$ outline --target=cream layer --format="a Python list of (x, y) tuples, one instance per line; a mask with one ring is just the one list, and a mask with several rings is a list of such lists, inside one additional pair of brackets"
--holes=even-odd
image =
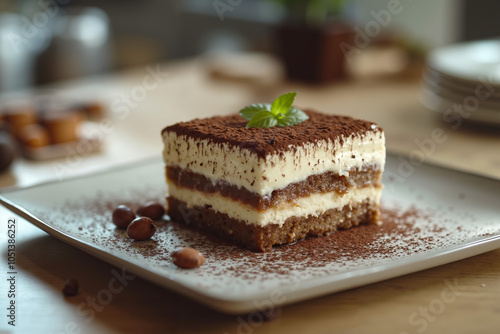
[(163, 154), (167, 166), (177, 166), (205, 176), (215, 184), (217, 181), (224, 180), (235, 186), (242, 187), (263, 196), (271, 194), (273, 190), (281, 189), (290, 184), (305, 180), (308, 176), (328, 172), (333, 172), (347, 177), (350, 170), (354, 167), (360, 168), (364, 165), (378, 165), (383, 172), (385, 161), (385, 139), (383, 131), (369, 131), (362, 136), (354, 135), (336, 141), (326, 140), (315, 143), (307, 143), (298, 147), (291, 147), (288, 151), (277, 154), (271, 154), (262, 159), (250, 150), (222, 144), (214, 143), (206, 139), (200, 140), (183, 135), (179, 136), (174, 132), (163, 132), (164, 149)]
[(281, 226), (287, 218), (294, 216), (303, 217), (311, 215), (316, 216), (323, 214), (326, 210), (341, 208), (349, 204), (353, 205), (368, 199), (377, 203), (379, 202), (382, 190), (382, 187), (374, 187), (354, 188), (344, 195), (340, 195), (336, 192), (320, 193), (300, 198), (295, 201), (286, 203), (278, 207), (274, 207), (263, 211), (259, 211), (250, 206), (215, 193), (211, 194), (176, 186), (171, 182), (167, 181), (169, 196), (172, 196), (183, 202), (185, 202), (188, 208), (194, 208), (200, 206), (210, 205), (214, 211), (227, 214), (229, 217), (243, 221), (249, 224), (255, 224), (261, 226), (265, 226), (269, 224), (277, 224)]

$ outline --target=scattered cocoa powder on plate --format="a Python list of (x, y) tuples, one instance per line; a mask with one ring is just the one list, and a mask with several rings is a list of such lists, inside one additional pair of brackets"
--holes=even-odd
[(88, 243), (93, 244), (128, 261), (163, 272), (167, 275), (176, 269), (170, 256), (171, 252), (178, 247), (191, 247), (201, 252), (207, 258), (204, 265), (189, 272), (202, 279), (198, 285), (205, 288), (226, 289), (229, 284), (239, 287), (255, 286), (270, 280), (278, 279), (282, 282), (292, 282), (310, 277), (319, 277), (385, 263), (405, 258), (416, 254), (435, 251), (458, 244), (469, 239), (471, 234), (481, 238), (488, 233), (471, 232), (474, 225), (455, 222), (447, 222), (445, 213), (436, 212), (414, 208), (382, 207), (382, 225), (370, 224), (336, 232), (323, 237), (306, 239), (290, 245), (276, 247), (270, 253), (255, 253), (235, 246), (229, 242), (196, 230), (187, 225), (173, 221), (163, 220), (156, 222), (157, 231), (154, 238), (138, 243), (131, 243), (124, 230), (117, 229), (110, 219), (110, 212), (120, 204), (128, 205), (132, 210), (136, 210), (143, 201), (164, 201), (158, 188), (137, 188), (129, 192), (103, 193), (87, 198), (72, 199), (57, 207), (35, 213), (41, 220), (49, 223), (56, 228)]

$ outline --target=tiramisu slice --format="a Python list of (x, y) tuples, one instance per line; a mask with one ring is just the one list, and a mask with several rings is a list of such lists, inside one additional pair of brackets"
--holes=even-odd
[(309, 236), (320, 236), (330, 232), (365, 223), (376, 223), (379, 218), (379, 201), (382, 189), (381, 178), (385, 160), (384, 132), (373, 123), (342, 116), (326, 115), (306, 110), (309, 119), (293, 126), (260, 128), (246, 127), (246, 121), (238, 115), (201, 119), (175, 124), (164, 129), (162, 135), (165, 146), (164, 155), (168, 188), (168, 215), (174, 220), (181, 221), (212, 232), (254, 251), (268, 251), (275, 245), (291, 243)]

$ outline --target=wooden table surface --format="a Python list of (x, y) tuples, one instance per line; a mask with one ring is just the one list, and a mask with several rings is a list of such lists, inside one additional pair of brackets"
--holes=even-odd
[[(137, 277), (132, 280), (104, 306), (94, 302), (100, 291), (107, 288), (113, 276), (114, 267), (52, 237), (0, 206), (2, 261), (0, 333), (327, 333), (498, 333), (500, 326), (500, 249), (446, 265), (397, 278), (283, 307), (281, 317), (262, 323), (246, 315), (234, 316), (221, 314)], [(281, 93), (294, 90), (299, 92), (296, 105), (310, 107), (330, 113), (349, 114), (378, 122), (386, 130), (388, 150), (405, 157), (422, 149), (418, 144), (432, 139), (432, 130), (443, 129), (447, 140), (437, 144), (424, 155), (427, 162), (500, 179), (500, 136), (497, 130), (472, 129), (464, 125), (454, 130), (436, 115), (422, 107), (419, 101), (419, 81), (393, 77), (358, 79), (321, 87), (285, 82), (280, 79), (279, 71), (271, 71), (264, 77), (244, 78), (214, 77), (206, 60), (195, 60), (150, 66), (120, 73), (58, 84), (45, 88), (56, 94), (68, 97), (98, 99), (108, 106), (106, 120), (114, 126), (105, 133), (105, 146), (101, 152), (83, 157), (62, 172), (55, 167), (57, 162), (70, 166), (69, 157), (41, 163), (18, 160), (9, 173), (0, 176), (0, 187), (27, 186), (41, 182), (90, 172), (160, 155), (162, 147), (159, 132), (165, 125), (199, 116), (232, 113), (245, 104), (269, 101)], [(7, 227), (9, 219), (16, 220), (16, 327), (9, 325), (7, 316)], [(80, 281), (81, 291), (76, 297), (66, 298), (61, 293), (64, 281), (74, 276)], [(274, 67), (272, 61), (264, 65)]]

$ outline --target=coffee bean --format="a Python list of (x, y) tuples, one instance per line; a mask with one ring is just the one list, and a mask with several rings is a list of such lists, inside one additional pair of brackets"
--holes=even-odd
[(156, 202), (151, 201), (143, 205), (137, 210), (137, 214), (140, 216), (148, 217), (154, 221), (159, 220), (164, 216), (165, 210), (164, 206)]
[(190, 269), (199, 267), (204, 264), (205, 260), (204, 256), (198, 251), (192, 248), (177, 248), (172, 252), (171, 256), (173, 260), (174, 264), (181, 268)]
[(150, 218), (146, 217), (140, 217), (133, 220), (130, 224), (127, 229), (127, 233), (129, 237), (138, 241), (146, 240), (151, 238), (155, 234), (156, 228), (155, 224)]
[(76, 279), (72, 278), (72, 279), (67, 280), (64, 287), (62, 291), (65, 296), (74, 296), (78, 293), (79, 287), (79, 283)]
[(113, 211), (112, 216), (112, 220), (115, 225), (120, 228), (125, 229), (129, 226), (129, 225), (136, 217), (135, 213), (127, 206), (125, 205), (120, 205)]

